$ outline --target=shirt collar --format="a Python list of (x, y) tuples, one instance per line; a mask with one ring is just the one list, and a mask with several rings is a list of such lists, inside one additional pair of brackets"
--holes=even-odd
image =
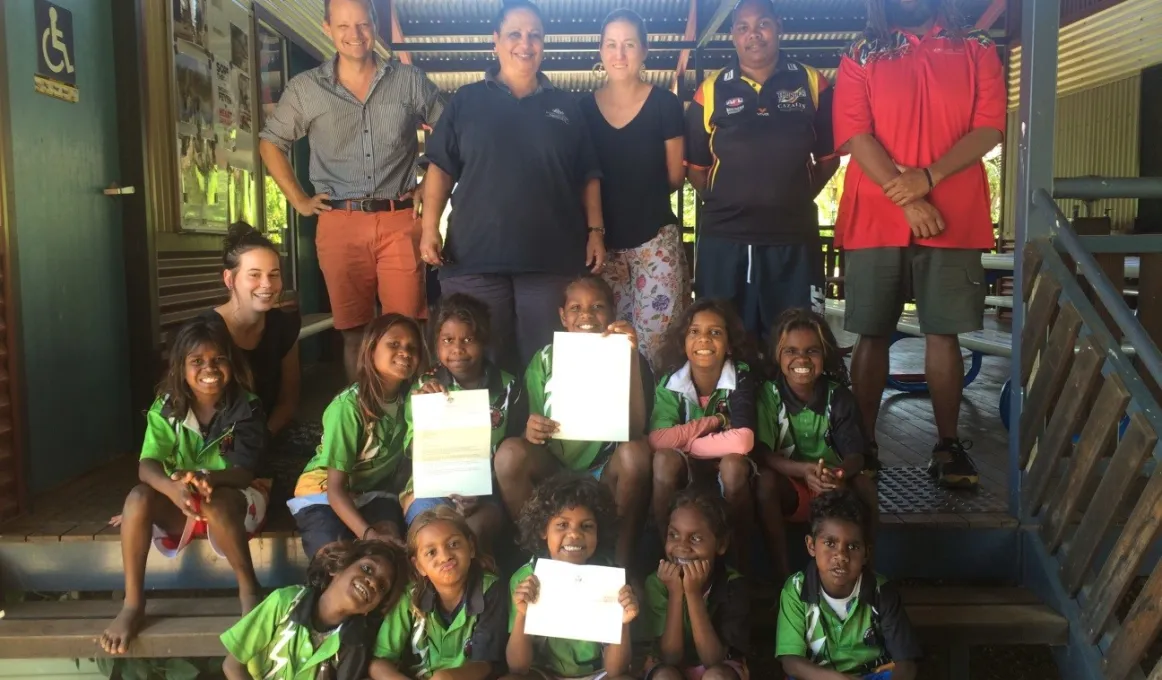
[[(800, 600), (806, 603), (818, 605), (822, 598), (822, 587), (817, 566), (812, 560), (804, 570), (804, 581), (800, 591)], [(877, 580), (870, 568), (866, 567), (861, 575), (862, 579), (858, 596), (859, 601), (870, 606), (875, 606), (875, 594), (877, 586)]]
[[(485, 71), (484, 80), (487, 84), (496, 87), (509, 94), (512, 94), (510, 88), (498, 78), (500, 68), (498, 64), (492, 66)], [(543, 91), (556, 89), (550, 79), (538, 70), (537, 75), (538, 86), (534, 94), (538, 94)]]
[[(214, 431), (220, 423), (232, 424), (250, 417), (253, 413), (253, 408), (250, 403), (250, 396), (243, 391), (234, 401), (223, 409), (216, 412), (213, 419), (209, 425), (209, 431)], [(189, 429), (199, 433), (203, 430), (197, 418), (193, 408), (189, 408), (181, 423)], [(162, 417), (168, 420), (177, 418), (178, 414), (174, 410), (171, 395), (165, 395), (161, 411)]]
[[(461, 604), (465, 608), (466, 616), (477, 616), (484, 612), (484, 573), (479, 567), (473, 566), (470, 572), (465, 597)], [(417, 604), (420, 610), (426, 614), (430, 614), (435, 610), (437, 595), (436, 589), (428, 584), (425, 578), (425, 585)]]
[(801, 412), (805, 407), (817, 413), (822, 414), (826, 412), (828, 393), (828, 380), (821, 378), (816, 380), (812, 397), (806, 402), (802, 401), (787, 384), (784, 376), (778, 375), (775, 380), (779, 394), (789, 413), (795, 415)]
[[(321, 633), (326, 631), (316, 631), (313, 620), (321, 593), (312, 588), (306, 588), (302, 596), (290, 613), (289, 617), (291, 621), (310, 630)], [(342, 622), (338, 628), (338, 633), (341, 646), (354, 645), (361, 645), (365, 637), (366, 625), (366, 616), (353, 616)]]
[[(790, 59), (786, 52), (780, 50), (775, 70), (772, 74), (768, 81), (780, 74), (792, 70), (789, 64), (797, 63)], [(738, 78), (742, 79), (751, 80), (743, 74), (740, 61), (736, 53), (728, 66), (723, 72), (724, 75), (733, 72)], [(761, 86), (766, 83), (760, 83)]]
[[(699, 404), (699, 397), (691, 375), (690, 363), (686, 362), (680, 369), (671, 375), (666, 384), (666, 388), (684, 396), (692, 403)], [(733, 361), (728, 358), (724, 364), (715, 390), (736, 390), (737, 374)]]
[[(319, 73), (329, 82), (337, 86), (339, 85), (338, 78), (338, 71), (337, 66), (339, 55), (336, 53), (332, 58), (323, 62), (319, 67)], [(383, 59), (377, 53), (372, 52), (371, 57), (376, 67), (376, 71), (373, 82), (382, 76), (391, 67), (390, 60)]]
[[(484, 374), (483, 387), (487, 389), (490, 394), (494, 394), (504, 389), (504, 383), (499, 369), (489, 360), (485, 359), (483, 364)], [(456, 379), (444, 365), (438, 365), (435, 371), (435, 378), (440, 384), (461, 389), (465, 389)]]

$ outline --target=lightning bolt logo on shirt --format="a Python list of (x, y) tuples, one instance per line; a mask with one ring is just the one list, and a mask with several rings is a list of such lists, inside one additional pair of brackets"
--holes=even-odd
[(270, 669), (264, 676), (263, 680), (274, 680), (290, 661), (289, 655), (286, 650), (293, 640), (297, 631), (297, 624), (290, 619), (289, 612), (293, 612), (306, 592), (305, 588), (295, 598), (287, 609), (288, 614), (281, 624), (282, 628), (277, 634), (277, 638), (268, 655), (268, 660), (272, 664)]

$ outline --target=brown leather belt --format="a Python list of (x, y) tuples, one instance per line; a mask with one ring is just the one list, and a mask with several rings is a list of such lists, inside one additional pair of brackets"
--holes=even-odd
[(396, 200), (367, 198), (365, 199), (335, 200), (326, 201), (333, 209), (366, 212), (393, 212), (413, 208), (413, 199)]

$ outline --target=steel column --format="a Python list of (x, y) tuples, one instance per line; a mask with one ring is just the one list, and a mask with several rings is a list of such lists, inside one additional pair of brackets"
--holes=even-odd
[[(1060, 0), (1022, 0), (1022, 5), (1019, 113), (1019, 129), (1007, 131), (1018, 136), (1018, 169), (1015, 218), (1014, 297), (1012, 332), (1014, 342), (1011, 360), (1011, 383), (1014, 393), (1010, 403), (1010, 423), (1020, 423), (1025, 386), (1020, 382), (1021, 352), (1020, 342), (1024, 321), (1023, 249), (1032, 239), (1049, 236), (1054, 216), (1034, 203), (1034, 192), (1039, 189), (1052, 191), (1052, 175), (1060, 6)], [(1019, 461), (1020, 428), (1014, 427), (1009, 434), (1009, 461), (1008, 470), (1010, 511), (1023, 518), (1020, 502), (1021, 471)]]

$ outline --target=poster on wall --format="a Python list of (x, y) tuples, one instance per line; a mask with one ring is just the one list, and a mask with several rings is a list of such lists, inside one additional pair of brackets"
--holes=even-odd
[(260, 24), (258, 31), (259, 47), (259, 93), (262, 109), (262, 117), (259, 122), (260, 125), (274, 109), (285, 88), (287, 79), (286, 74), (287, 69), (284, 48), (284, 41), (282, 36), (265, 26)]
[(178, 117), (177, 130), (181, 192), (181, 231), (223, 232), (235, 221), (256, 222), (256, 135), (252, 111), (251, 16), (248, 2), (244, 5), (235, 0), (174, 0), (175, 85)]

